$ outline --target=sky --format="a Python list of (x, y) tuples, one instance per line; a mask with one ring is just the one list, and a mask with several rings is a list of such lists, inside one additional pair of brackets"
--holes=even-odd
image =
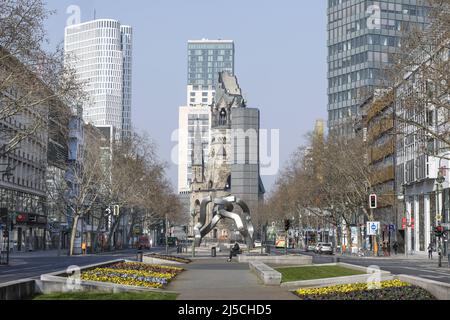
[[(280, 135), (280, 169), (294, 151), (305, 142), (305, 135), (312, 130), (317, 119), (326, 119), (327, 99), (326, 56), (327, 52), (326, 15), (326, 1), (305, 0), (100, 0), (47, 0), (47, 7), (55, 12), (46, 22), (51, 48), (64, 41), (64, 29), (70, 14), (66, 13), (68, 6), (75, 5), (81, 9), (81, 22), (93, 20), (95, 10), (96, 18), (118, 19), (122, 24), (133, 26), (133, 83), (132, 122), (137, 131), (146, 131), (157, 145), (161, 160), (166, 161), (169, 167), (167, 172), (175, 190), (177, 186), (177, 165), (172, 160), (172, 153), (177, 141), (172, 141), (173, 132), (178, 128), (178, 107), (186, 104), (187, 66), (187, 41), (193, 39), (229, 39), (235, 41), (235, 73), (250, 107), (260, 108), (261, 114), (261, 128), (269, 130), (279, 129)], [(276, 180), (276, 174), (261, 177), (269, 193)]]

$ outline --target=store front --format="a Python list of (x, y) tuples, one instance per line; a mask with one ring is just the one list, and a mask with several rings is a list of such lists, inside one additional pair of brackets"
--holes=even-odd
[(42, 215), (22, 213), (18, 213), (13, 224), (12, 236), (13, 244), (13, 251), (22, 252), (42, 250), (47, 250), (47, 234), (46, 230), (47, 226), (47, 217)]

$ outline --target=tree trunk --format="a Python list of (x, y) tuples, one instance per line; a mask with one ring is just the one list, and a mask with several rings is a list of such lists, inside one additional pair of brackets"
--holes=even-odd
[(77, 213), (74, 217), (71, 233), (71, 238), (70, 242), (69, 255), (72, 256), (74, 255), (74, 247), (76, 235), (78, 227), (78, 222), (80, 217)]
[(351, 225), (346, 225), (346, 226), (347, 231), (346, 229), (347, 234), (348, 244), (349, 253), (351, 254), (352, 252), (353, 243), (351, 235), (351, 227), (352, 229)]

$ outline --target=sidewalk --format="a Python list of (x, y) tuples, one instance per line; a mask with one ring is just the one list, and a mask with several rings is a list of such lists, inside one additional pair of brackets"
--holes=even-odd
[(186, 271), (179, 275), (174, 282), (169, 285), (168, 290), (175, 291), (180, 293), (178, 300), (297, 300), (296, 296), (286, 290), (279, 287), (268, 287), (258, 283), (257, 276), (250, 271), (248, 264), (240, 264), (235, 261), (229, 263), (225, 255), (221, 255), (214, 258), (207, 258), (197, 259), (190, 264), (183, 266)]
[[(431, 260), (428, 258), (428, 254), (426, 253), (416, 253), (405, 255), (404, 253), (395, 255), (396, 254), (392, 254), (389, 256), (357, 256), (359, 255), (344, 253), (346, 254), (339, 254), (339, 253), (334, 256), (338, 257), (342, 257), (356, 258), (365, 259), (387, 260), (415, 260), (437, 261), (439, 256), (435, 253), (433, 253), (433, 259)], [(445, 262), (449, 261), (448, 260), (447, 256), (443, 256), (442, 261)]]

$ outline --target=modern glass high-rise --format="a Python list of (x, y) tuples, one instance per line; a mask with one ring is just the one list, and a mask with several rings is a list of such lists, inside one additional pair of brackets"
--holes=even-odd
[(89, 96), (89, 100), (83, 105), (83, 120), (96, 126), (114, 126), (117, 140), (126, 137), (131, 133), (132, 69), (132, 27), (121, 25), (120, 21), (109, 19), (99, 19), (75, 25), (67, 26), (65, 30), (65, 48), (66, 60), (76, 71), (78, 77), (85, 85), (85, 89)]
[(414, 27), (425, 27), (427, 10), (423, 0), (385, 0), (381, 1), (359, 0), (328, 0), (328, 95), (328, 127), (343, 135), (350, 135), (353, 131), (353, 121), (348, 120), (358, 115), (358, 108), (362, 101), (363, 96), (375, 88), (386, 85), (385, 73), (381, 71), (392, 62), (394, 54), (399, 51), (401, 44), (401, 37), (405, 32)]
[(218, 81), (218, 74), (222, 71), (227, 71), (234, 76), (234, 42), (231, 40), (215, 40), (203, 39), (201, 40), (192, 40), (188, 41), (188, 77), (187, 81), (188, 87), (188, 106), (199, 105), (208, 105), (212, 104), (212, 99), (214, 95), (215, 86)]
[(192, 159), (194, 135), (194, 130), (197, 125), (200, 125), (204, 151), (204, 161), (208, 160), (210, 132), (210, 107), (213, 102), (213, 98), (215, 94), (215, 87), (218, 82), (219, 73), (223, 71), (227, 71), (234, 76), (235, 47), (233, 40), (216, 40), (202, 39), (188, 41), (187, 104), (179, 108), (179, 125), (178, 172), (178, 188), (180, 193), (185, 193), (190, 191), (190, 182), (192, 178)]

